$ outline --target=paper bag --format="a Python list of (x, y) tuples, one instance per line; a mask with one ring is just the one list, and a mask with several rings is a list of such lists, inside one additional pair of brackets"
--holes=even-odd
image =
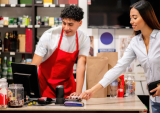
[[(118, 52), (100, 52), (102, 53), (97, 53), (97, 57), (107, 57), (108, 59), (108, 70), (112, 69), (117, 63), (118, 59)], [(108, 85), (107, 88), (107, 95), (110, 95), (110, 85)]]
[[(108, 70), (108, 58), (106, 57), (87, 57), (87, 64), (86, 79), (86, 89), (90, 89), (91, 88), (95, 85), (102, 79), (104, 75)], [(104, 88), (102, 89), (96, 93), (94, 94), (93, 98), (98, 98), (107, 97), (107, 88)]]

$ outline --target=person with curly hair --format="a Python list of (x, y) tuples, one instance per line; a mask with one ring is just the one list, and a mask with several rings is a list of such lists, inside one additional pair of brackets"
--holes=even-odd
[[(89, 37), (82, 31), (78, 29), (82, 24), (82, 20), (84, 14), (83, 9), (77, 6), (71, 5), (67, 7), (66, 7), (61, 11), (61, 15), (60, 16), (62, 19), (62, 26), (52, 28), (44, 32), (40, 39), (36, 48), (35, 53), (33, 57), (32, 64), (37, 65), (37, 67), (39, 67), (38, 71), (38, 75), (41, 94), (42, 97), (56, 98), (55, 91), (56, 86), (61, 85), (65, 86), (64, 87), (65, 99), (69, 96), (79, 96), (82, 91), (84, 80), (85, 67), (86, 61), (86, 57), (89, 55), (90, 43)], [(77, 58), (78, 57), (77, 65), (76, 78), (76, 83), (73, 74), (73, 66)]]

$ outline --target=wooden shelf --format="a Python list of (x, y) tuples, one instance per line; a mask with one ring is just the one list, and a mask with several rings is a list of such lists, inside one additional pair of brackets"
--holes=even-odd
[[(54, 4), (50, 5), (38, 4), (34, 4), (35, 7), (46, 7), (51, 8), (55, 7), (59, 8), (57, 7), (62, 7), (62, 8), (67, 6), (71, 6), (68, 4), (62, 4), (58, 5)], [(55, 5), (55, 6), (54, 7), (54, 5)]]
[(12, 4), (13, 5), (9, 4), (5, 4), (5, 6), (1, 6), (1, 3), (0, 6), (1, 8), (10, 7), (14, 8), (15, 7), (19, 7), (23, 8), (28, 7), (32, 7), (32, 5), (29, 5), (25, 4), (25, 6), (23, 6), (20, 4), (15, 4), (15, 6)]
[(13, 56), (17, 54), (31, 54), (33, 53), (21, 52), (0, 52), (0, 56), (2, 54), (9, 54)]
[(8, 29), (15, 28), (33, 28), (33, 24), (32, 27), (28, 26), (23, 26), (17, 25), (13, 26), (15, 25), (0, 25), (0, 29), (5, 28), (10, 28)]

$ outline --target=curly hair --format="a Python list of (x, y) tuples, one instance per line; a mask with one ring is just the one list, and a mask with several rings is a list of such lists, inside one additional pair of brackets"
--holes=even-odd
[(67, 18), (72, 19), (76, 21), (81, 21), (83, 18), (84, 13), (82, 9), (83, 8), (81, 8), (77, 6), (71, 5), (67, 7), (66, 7), (61, 11), (61, 15), (60, 16), (62, 19)]

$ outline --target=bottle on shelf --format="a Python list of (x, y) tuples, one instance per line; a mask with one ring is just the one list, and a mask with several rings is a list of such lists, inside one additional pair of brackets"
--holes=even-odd
[(1, 31), (0, 33), (0, 52), (2, 52), (2, 42), (1, 35)]
[(7, 57), (5, 55), (4, 60), (2, 70), (2, 78), (6, 78), (7, 80), (7, 69), (8, 71), (7, 62)]
[(16, 52), (17, 48), (17, 31), (13, 31), (13, 38), (12, 45), (11, 48), (12, 46), (12, 51)]
[(21, 64), (25, 64), (26, 63), (25, 56), (26, 55), (22, 54), (22, 58), (20, 62)]
[(9, 35), (9, 51), (13, 51), (13, 45), (14, 47), (13, 42), (13, 34), (11, 32)]
[(19, 40), (17, 31), (12, 31), (15, 32), (16, 40), (16, 52), (19, 52), (19, 43), (20, 41)]
[(8, 79), (13, 79), (12, 70), (11, 64), (12, 62), (12, 57), (10, 57), (8, 66), (7, 75), (8, 73), (7, 78)]
[(1, 57), (0, 59), (0, 78), (2, 78), (2, 72), (1, 61)]
[(7, 31), (4, 39), (4, 51), (7, 52), (8, 52), (9, 44), (9, 40), (8, 35), (9, 35)]

